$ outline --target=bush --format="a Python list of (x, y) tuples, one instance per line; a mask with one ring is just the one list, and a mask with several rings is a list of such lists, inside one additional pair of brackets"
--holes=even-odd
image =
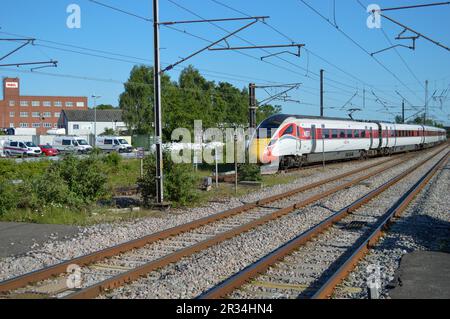
[(122, 157), (116, 152), (112, 152), (103, 157), (103, 162), (109, 166), (112, 167), (117, 168), (120, 164), (122, 160)]
[(238, 166), (238, 180), (241, 181), (260, 181), (262, 180), (260, 168), (258, 165), (254, 164), (243, 164)]
[[(176, 204), (185, 205), (197, 198), (196, 189), (196, 180), (192, 165), (171, 162), (170, 154), (165, 153), (164, 156), (163, 166), (164, 182), (164, 198)], [(149, 155), (144, 160), (144, 176), (138, 179), (138, 189), (141, 194), (144, 205), (148, 207), (155, 201), (156, 187), (156, 181), (155, 177), (156, 167), (156, 160), (154, 155)]]
[(62, 178), (66, 181), (69, 191), (73, 193), (80, 200), (88, 204), (106, 194), (106, 186), (107, 178), (103, 171), (101, 163), (98, 158), (91, 156), (85, 159), (77, 159), (73, 157), (68, 157), (58, 163), (54, 163), (57, 165), (56, 169)]
[(4, 179), (0, 179), (0, 216), (1, 216), (12, 210), (16, 208), (17, 206), (18, 199), (16, 195), (17, 194), (14, 186)]

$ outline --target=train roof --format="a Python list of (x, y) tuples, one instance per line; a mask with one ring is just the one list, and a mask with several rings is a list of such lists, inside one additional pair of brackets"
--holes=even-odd
[(287, 118), (292, 117), (298, 119), (311, 119), (332, 120), (343, 121), (358, 122), (365, 122), (380, 123), (378, 122), (387, 123), (392, 123), (390, 122), (371, 120), (362, 120), (346, 118), (330, 117), (313, 116), (305, 115), (282, 114), (276, 114), (269, 117), (265, 120), (263, 121), (270, 120), (275, 121), (280, 123), (287, 119)]
[[(375, 120), (362, 120), (345, 118), (331, 117), (312, 116), (306, 115), (283, 114), (276, 114), (271, 116), (264, 120), (261, 124), (265, 122), (273, 122), (281, 124), (283, 122), (288, 118), (292, 117), (298, 119), (303, 119), (324, 120), (328, 120), (343, 121), (365, 123), (380, 123), (400, 125), (423, 126), (422, 124), (395, 123), (394, 122)], [(424, 128), (430, 128), (438, 129), (440, 128), (425, 125)]]

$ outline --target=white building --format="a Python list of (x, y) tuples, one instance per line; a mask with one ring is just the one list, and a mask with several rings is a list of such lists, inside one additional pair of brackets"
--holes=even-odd
[(122, 119), (122, 110), (97, 110), (95, 115), (95, 110), (90, 109), (88, 110), (63, 110), (58, 121), (58, 127), (66, 129), (66, 135), (88, 135), (93, 134), (96, 127), (96, 136), (104, 133), (106, 129), (112, 129), (115, 131), (123, 131), (128, 129)]

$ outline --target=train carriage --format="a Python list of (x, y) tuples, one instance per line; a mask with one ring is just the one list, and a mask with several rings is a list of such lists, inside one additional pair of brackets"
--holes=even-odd
[(363, 158), (373, 155), (384, 155), (427, 147), (446, 140), (445, 130), (433, 127), (418, 125), (398, 124), (373, 121), (362, 121), (334, 118), (278, 114), (266, 119), (259, 125), (253, 138), (249, 145), (251, 158), (257, 158), (261, 164), (275, 163), (282, 168), (300, 166), (305, 163), (352, 158)]

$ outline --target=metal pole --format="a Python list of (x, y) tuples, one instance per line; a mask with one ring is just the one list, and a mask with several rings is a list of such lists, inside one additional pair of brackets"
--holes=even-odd
[(254, 83), (250, 83), (249, 86), (249, 124), (250, 128), (256, 128), (256, 99), (255, 95), (256, 87)]
[(163, 171), (162, 167), (163, 163), (162, 144), (162, 131), (161, 108), (161, 79), (160, 60), (159, 37), (159, 5), (158, 0), (153, 0), (153, 9), (154, 31), (154, 105), (156, 148), (156, 204), (163, 204)]
[(366, 100), (365, 97), (366, 90), (364, 88), (363, 91), (363, 109), (365, 109)]
[(235, 193), (237, 196), (238, 180), (238, 171), (237, 154), (237, 141), (238, 139), (237, 134), (235, 134), (234, 139), (234, 152), (235, 170)]
[(323, 77), (324, 71), (322, 68), (320, 71), (320, 116), (322, 117), (324, 116), (323, 107), (324, 106), (323, 101), (324, 103), (323, 96)]
[(94, 95), (94, 146), (96, 146), (96, 139), (97, 135), (96, 120), (97, 115), (96, 108), (96, 98)]
[(404, 125), (405, 121), (405, 101), (403, 98), (402, 103), (402, 122)]
[(325, 154), (324, 156), (325, 150), (325, 133), (324, 135), (325, 125), (323, 124), (321, 125), (322, 129), (321, 131), (322, 143), (322, 156), (323, 164), (323, 168), (325, 168)]
[(426, 80), (425, 83), (425, 99), (424, 116), (424, 125), (426, 125), (427, 115), (428, 99), (428, 80)]
[(218, 157), (217, 146), (215, 149), (215, 178), (216, 188), (218, 188)]

